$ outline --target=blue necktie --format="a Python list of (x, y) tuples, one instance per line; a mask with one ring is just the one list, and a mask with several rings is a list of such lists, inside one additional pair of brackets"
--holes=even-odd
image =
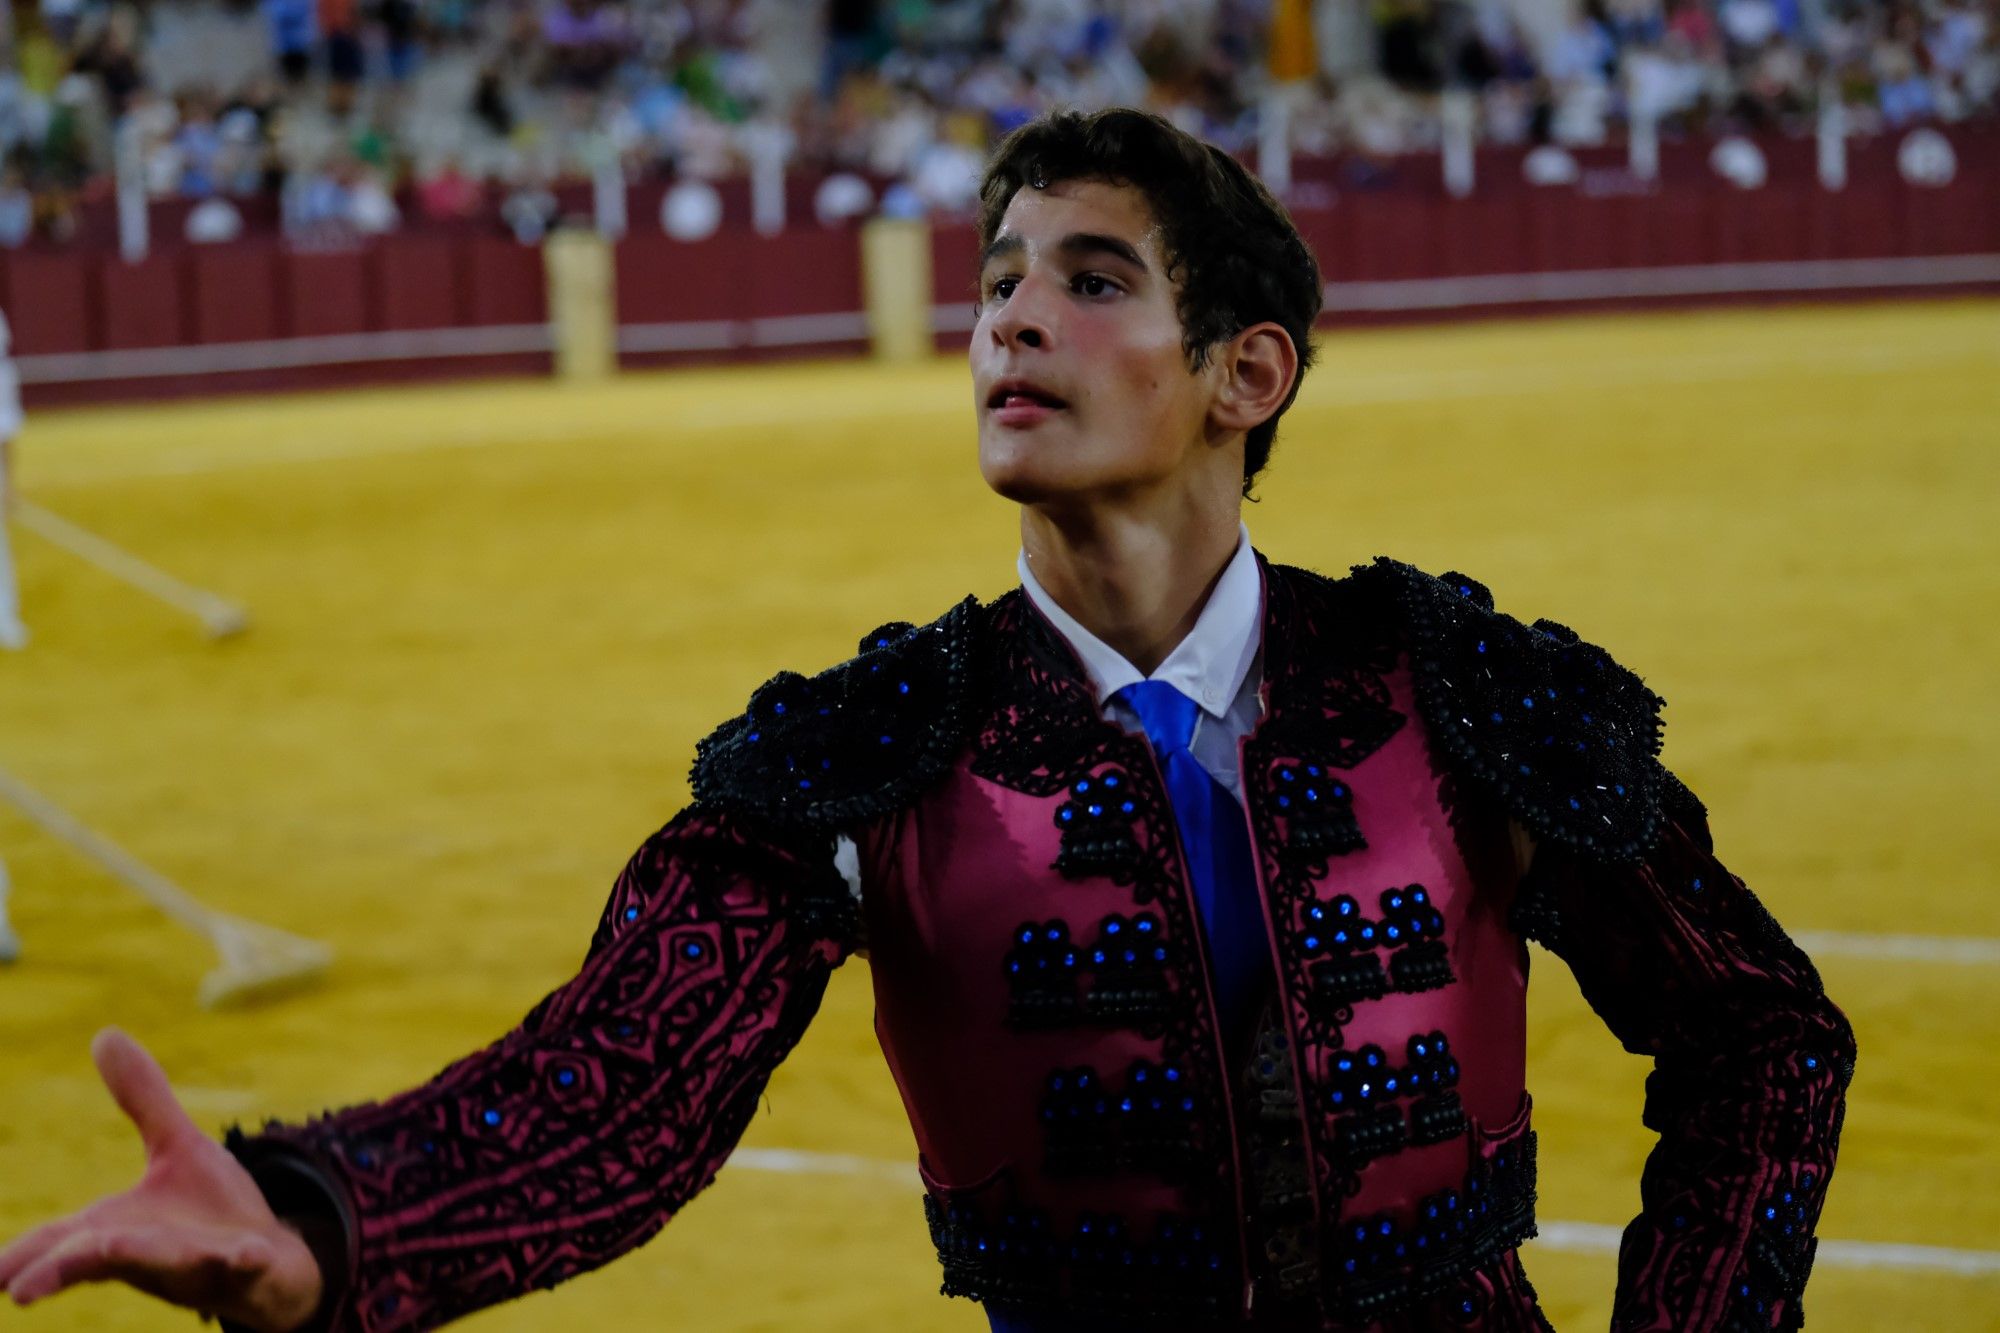
[(1167, 682), (1147, 680), (1123, 688), (1113, 696), (1127, 704), (1138, 717), (1161, 763), (1205, 932), (1226, 1047), (1245, 1040), (1270, 969), (1269, 952), (1245, 816), (1238, 801), (1202, 767), (1189, 748), (1199, 716), (1198, 704)]

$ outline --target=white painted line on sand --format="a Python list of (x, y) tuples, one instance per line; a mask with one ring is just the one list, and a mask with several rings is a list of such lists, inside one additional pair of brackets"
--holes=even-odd
[[(1887, 1242), (1859, 1242), (1822, 1239), (1816, 1253), (1816, 1263), (1839, 1268), (1929, 1271), (1971, 1277), (2000, 1275), (2000, 1252), (1972, 1250)], [(1622, 1236), (1622, 1228), (1590, 1223), (1557, 1221), (1541, 1223), (1534, 1244), (1554, 1250), (1581, 1253), (1617, 1254)]]
[(921, 1182), (913, 1165), (880, 1159), (800, 1150), (739, 1148), (728, 1159), (731, 1165), (777, 1174), (834, 1175), (863, 1177), (886, 1183), (921, 1188)]
[[(1822, 1240), (1818, 1246), (1816, 1263), (1823, 1266), (1846, 1269), (1920, 1271), (1967, 1277), (2000, 1276), (2000, 1252), (1887, 1242)], [(922, 1187), (912, 1165), (845, 1154), (833, 1154), (799, 1150), (739, 1148), (728, 1160), (732, 1166), (776, 1174), (850, 1176), (917, 1190)], [(1616, 1254), (1622, 1236), (1620, 1227), (1572, 1221), (1543, 1221), (1533, 1245), (1557, 1251), (1596, 1254)]]
[(1922, 962), (1969, 965), (2000, 965), (2000, 939), (1985, 937), (1926, 936), (1839, 932), (1796, 932), (1793, 936), (1796, 943), (1812, 957), (1849, 957), (1874, 960)]

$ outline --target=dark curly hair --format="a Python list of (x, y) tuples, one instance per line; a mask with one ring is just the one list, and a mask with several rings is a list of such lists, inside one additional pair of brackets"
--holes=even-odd
[(1323, 291), (1318, 265), (1280, 204), (1237, 160), (1154, 115), (1125, 107), (1087, 114), (1059, 111), (1018, 128), (1000, 143), (982, 181), (979, 229), (981, 250), (993, 241), (1008, 206), (1021, 187), (1042, 188), (1063, 181), (1096, 180), (1139, 189), (1161, 227), (1169, 278), (1178, 285), (1178, 310), (1191, 371), (1202, 369), (1212, 348), (1254, 324), (1270, 320), (1286, 330), (1298, 354), (1298, 370), (1284, 403), (1246, 435), (1244, 495), (1268, 460), (1279, 419), (1293, 401), (1314, 353), (1308, 334), (1322, 307)]

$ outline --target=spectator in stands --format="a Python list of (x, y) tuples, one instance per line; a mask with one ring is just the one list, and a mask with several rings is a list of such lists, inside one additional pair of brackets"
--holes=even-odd
[(1416, 92), (1436, 92), (1442, 84), (1436, 50), (1436, 12), (1432, 0), (1383, 0), (1378, 7), (1377, 28), (1380, 70), (1396, 86)]
[(1605, 25), (1616, 47), (1621, 51), (1637, 47), (1655, 46), (1664, 40), (1666, 33), (1665, 16), (1658, 0), (1608, 0), (1605, 9)]
[(386, 234), (400, 227), (400, 211), (391, 192), (388, 175), (382, 168), (356, 159), (349, 159), (344, 182), (348, 201), (347, 223), (362, 237)]
[(1593, 0), (1577, 9), (1551, 49), (1546, 71), (1549, 77), (1560, 84), (1597, 83), (1607, 80), (1617, 66), (1618, 48), (1606, 19), (1603, 4)]
[(1747, 129), (1782, 129), (1804, 131), (1813, 100), (1803, 50), (1795, 43), (1772, 38), (1750, 61), (1733, 108), (1739, 122)]
[(605, 0), (549, 0), (541, 24), (547, 77), (559, 87), (593, 93), (601, 90), (630, 48), (632, 36), (622, 8)]
[(361, 37), (357, 0), (317, 0), (317, 19), (326, 55), (329, 109), (337, 117), (345, 117), (353, 108), (356, 90), (365, 75), (365, 55)]
[(1890, 128), (1898, 128), (1931, 115), (1935, 109), (1931, 86), (1919, 64), (1918, 24), (1914, 13), (1900, 11), (1875, 46), (1873, 60), (1880, 111)]
[(1705, 61), (1713, 61), (1720, 58), (1722, 46), (1720, 31), (1707, 6), (1702, 0), (1671, 0), (1667, 31), (1685, 42), (1696, 58)]
[(218, 116), (218, 131), (224, 147), (217, 167), (224, 193), (245, 196), (261, 192), (276, 194), (282, 185), (282, 171), (272, 150), (272, 129), (280, 97), (273, 81), (260, 79), (252, 82), (228, 101)]
[(12, 249), (23, 245), (32, 234), (35, 220), (34, 196), (27, 186), (23, 151), (17, 150), (7, 155), (0, 169), (0, 247)]
[(73, 73), (62, 79), (51, 101), (51, 114), (31, 179), (36, 196), (37, 217), (44, 236), (56, 241), (68, 240), (76, 230), (75, 199), (101, 164), (108, 161), (108, 132), (103, 124), (100, 105), (89, 79)]
[(879, 0), (829, 0), (821, 90), (822, 99), (833, 101), (850, 76), (873, 67), (885, 55), (886, 39), (879, 11)]
[(381, 33), (386, 77), (394, 84), (403, 84), (416, 72), (421, 56), (420, 32), (422, 15), (417, 0), (375, 0), (371, 10)]
[(474, 86), (469, 109), (473, 117), (498, 139), (510, 138), (516, 129), (517, 117), (501, 66), (496, 62), (488, 62), (480, 71)]
[(438, 222), (462, 221), (476, 216), (484, 207), (484, 191), (480, 182), (467, 175), (456, 156), (446, 155), (434, 169), (421, 174), (415, 192), (419, 212), (426, 220)]
[(261, 0), (261, 7), (269, 27), (272, 54), (287, 81), (295, 85), (302, 83), (311, 71), (319, 38), (317, 0)]
[(205, 89), (197, 88), (183, 95), (179, 102), (179, 127), (174, 136), (174, 143), (180, 158), (178, 193), (186, 197), (203, 198), (221, 191), (225, 185), (226, 145), (217, 116), (214, 96)]
[(1687, 130), (1700, 105), (1709, 81), (1708, 70), (1698, 58), (1687, 36), (1682, 31), (1668, 31), (1660, 45), (1640, 47), (1629, 51), (1624, 58), (1625, 92), (1628, 115), (1674, 130)]
[[(474, 178), (502, 178), (533, 152), (559, 177), (589, 172), (606, 137), (630, 176), (669, 170), (712, 177), (745, 170), (744, 126), (775, 114), (790, 93), (767, 57), (759, 16), (783, 12), (793, 0), (260, 0), (227, 0), (268, 24), (272, 62), (264, 71), (213, 70), (226, 99), (195, 86), (201, 75), (176, 68), (177, 85), (149, 89), (148, 24), (167, 50), (176, 13), (210, 12), (192, 0), (45, 0), (19, 24), (16, 73), (0, 65), (0, 153), (23, 143), (32, 151), (26, 182), (59, 232), (75, 192), (100, 187), (113, 166), (111, 119), (123, 115), (144, 137), (152, 183), (163, 192), (240, 195), (281, 189), (286, 164), (319, 163), (355, 143), (376, 166), (454, 156)], [(1380, 43), (1378, 68), (1345, 73), (1292, 113), (1294, 145), (1346, 152), (1345, 186), (1393, 180), (1398, 156), (1441, 141), (1440, 89), (1474, 90), (1484, 137), (1501, 143), (1601, 141), (1626, 117), (1646, 117), (1671, 133), (1725, 126), (1803, 132), (1825, 87), (1844, 98), (1854, 133), (1991, 113), (2000, 78), (1994, 0), (1578, 0), (1574, 21), (1537, 52), (1513, 21), (1514, 0), (1369, 0)], [(966, 157), (1052, 106), (1148, 105), (1218, 145), (1246, 151), (1256, 140), (1267, 0), (827, 0), (820, 98), (798, 97), (787, 128), (803, 162), (886, 177), (899, 207), (951, 211)], [(378, 44), (386, 57), (371, 69), (364, 53)], [(325, 84), (307, 77), (322, 58)]]
[(979, 185), (985, 161), (983, 128), (975, 117), (959, 112), (948, 119), (944, 134), (926, 145), (913, 159), (906, 180), (910, 191), (926, 212), (965, 215), (976, 211)]
[(38, 144), (46, 132), (49, 111), (46, 100), (31, 89), (17, 66), (18, 62), (14, 50), (0, 50), (0, 155), (10, 154), (21, 148)]
[(1778, 5), (1772, 0), (1722, 0), (1718, 12), (1720, 25), (1728, 46), (1739, 58), (1760, 51), (1769, 43), (1781, 35), (1781, 21)]
[(284, 220), (287, 233), (296, 240), (321, 244), (345, 234), (351, 210), (351, 202), (343, 173), (329, 165), (295, 173), (286, 184)]
[(549, 186), (545, 174), (539, 166), (531, 166), (524, 169), (509, 191), (500, 209), (502, 219), (517, 241), (524, 245), (538, 244), (555, 224), (560, 215), (560, 202)]
[(135, 92), (118, 133), (136, 146), (135, 157), (147, 195), (158, 198), (173, 197), (181, 192), (185, 163), (178, 140), (180, 121), (178, 109), (173, 101), (146, 87)]
[(114, 119), (124, 114), (133, 95), (146, 84), (139, 55), (140, 40), (137, 13), (129, 7), (119, 6), (108, 11), (72, 57), (71, 72), (91, 76), (101, 89), (107, 109)]
[(67, 46), (72, 42), (81, 23), (85, 7), (84, 0), (41, 0), (39, 7), (41, 20), (50, 36), (58, 43)]
[(1611, 79), (1618, 69), (1619, 51), (1605, 17), (1604, 5), (1594, 0), (1578, 9), (1551, 49), (1545, 72), (1554, 96), (1552, 138), (1567, 143), (1601, 142), (1605, 133), (1605, 121), (1611, 110)]

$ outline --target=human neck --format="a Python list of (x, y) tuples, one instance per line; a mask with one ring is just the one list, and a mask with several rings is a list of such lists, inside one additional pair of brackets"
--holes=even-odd
[(1021, 523), (1023, 548), (1029, 567), (1040, 586), (1063, 610), (1143, 673), (1150, 675), (1188, 634), (1239, 543), (1240, 523), (1237, 501), (1200, 503), (1181, 495), (1174, 503), (1063, 510), (1023, 506)]

